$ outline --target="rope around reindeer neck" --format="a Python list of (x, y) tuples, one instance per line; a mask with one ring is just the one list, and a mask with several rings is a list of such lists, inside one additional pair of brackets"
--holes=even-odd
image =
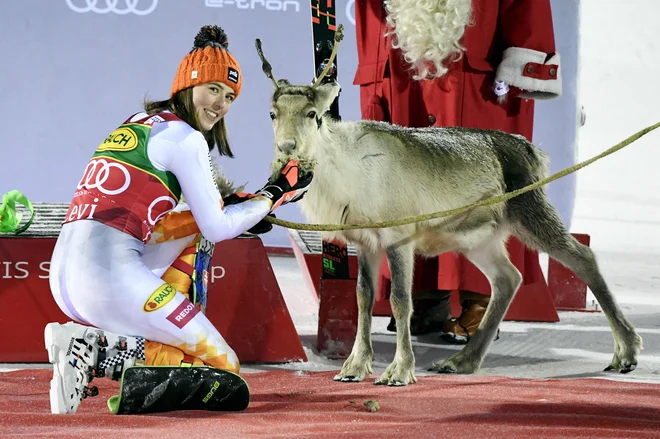
[(298, 230), (319, 231), (335, 231), (380, 228), (385, 228), (405, 225), (418, 222), (460, 214), (477, 207), (492, 205), (503, 202), (529, 191), (539, 188), (553, 181), (575, 172), (597, 161), (622, 149), (660, 126), (660, 122), (639, 131), (611, 148), (589, 159), (558, 172), (542, 180), (522, 188), (507, 193), (458, 208), (400, 219), (367, 224), (306, 224), (287, 221), (268, 216), (264, 218), (271, 223), (280, 226)]

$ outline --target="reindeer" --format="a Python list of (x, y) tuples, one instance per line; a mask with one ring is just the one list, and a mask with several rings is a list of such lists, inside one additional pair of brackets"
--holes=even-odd
[[(341, 88), (336, 81), (322, 81), (333, 59), (312, 85), (292, 85), (286, 80), (275, 81), (258, 39), (257, 48), (266, 75), (274, 82), (270, 115), (274, 131), (275, 157), (271, 165), (275, 175), (290, 158), (298, 160), (302, 168), (314, 171), (314, 179), (305, 196), (298, 204), (310, 223), (365, 225), (460, 207), (524, 187), (545, 178), (548, 173), (548, 157), (522, 136), (497, 131), (456, 127), (406, 128), (376, 121), (336, 121), (326, 114)], [(444, 373), (472, 374), (479, 369), (522, 279), (521, 274), (509, 260), (505, 246), (508, 237), (513, 234), (529, 247), (543, 251), (573, 271), (589, 286), (609, 320), (614, 340), (613, 360), (606, 369), (626, 373), (635, 370), (642, 340), (622, 312), (601, 274), (593, 252), (570, 235), (548, 199), (544, 188), (538, 188), (498, 204), (476, 207), (459, 215), (389, 228), (349, 230), (324, 234), (325, 239), (342, 239), (356, 246), (358, 260), (357, 301), (359, 311), (356, 337), (351, 353), (334, 379), (343, 382), (363, 381), (372, 371), (371, 323), (377, 273), (382, 256), (386, 254), (392, 277), (390, 304), (396, 323), (396, 349), (393, 361), (374, 383), (395, 386), (415, 383), (415, 360), (411, 344), (410, 321), (412, 310), (411, 288), (415, 253), (430, 257), (445, 252), (461, 252), (485, 274), (492, 288), (492, 297), (478, 330), (461, 351), (446, 359), (435, 362), (429, 370)], [(336, 53), (340, 36), (335, 39), (332, 58)]]

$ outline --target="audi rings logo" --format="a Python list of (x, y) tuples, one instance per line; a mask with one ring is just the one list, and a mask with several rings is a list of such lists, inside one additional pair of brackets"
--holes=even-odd
[(120, 15), (134, 14), (140, 16), (148, 15), (154, 11), (158, 4), (158, 0), (70, 0), (66, 0), (66, 3), (71, 10), (78, 13), (83, 13), (92, 12), (100, 14), (114, 13)]
[(109, 195), (116, 195), (125, 191), (129, 186), (131, 182), (131, 177), (128, 170), (121, 164), (113, 162), (108, 162), (104, 159), (94, 159), (89, 162), (82, 177), (77, 187), (78, 190), (85, 189), (89, 190), (95, 189), (104, 194)]
[[(152, 226), (156, 224), (159, 220), (173, 209), (177, 204), (176, 200), (171, 197), (167, 196), (160, 196), (152, 201), (152, 202), (148, 208), (148, 221)], [(157, 204), (164, 201), (172, 205), (166, 209), (162, 209), (162, 211), (156, 218), (152, 218), (152, 214), (154, 209)]]
[(348, 21), (354, 25), (355, 25), (355, 13), (354, 6), (355, 0), (349, 0), (347, 3), (345, 12), (347, 17)]

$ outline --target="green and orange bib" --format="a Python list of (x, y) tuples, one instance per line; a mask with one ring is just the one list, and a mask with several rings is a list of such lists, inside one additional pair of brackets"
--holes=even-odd
[(87, 166), (78, 184), (64, 222), (68, 223), (83, 219), (93, 219), (129, 234), (146, 243), (149, 239), (156, 223), (176, 206), (181, 196), (181, 189), (175, 176), (170, 172), (158, 170), (151, 162), (146, 152), (153, 124), (166, 121), (182, 120), (170, 113), (162, 113), (155, 115), (141, 113), (130, 118), (109, 135), (98, 147)]

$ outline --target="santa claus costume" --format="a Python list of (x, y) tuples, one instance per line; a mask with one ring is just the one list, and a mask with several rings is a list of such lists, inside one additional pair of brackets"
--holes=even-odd
[[(386, 121), (394, 124), (413, 127), (434, 126), (457, 126), (499, 130), (523, 135), (532, 141), (534, 100), (557, 98), (561, 91), (560, 58), (555, 46), (550, 0), (385, 0), (363, 0), (355, 3), (357, 42), (359, 64), (353, 83), (360, 86), (361, 118)], [(442, 328), (450, 341), (465, 342), (476, 331), (490, 294), (490, 286), (485, 276), (461, 254), (447, 253), (432, 259), (417, 259), (413, 289), (415, 318), (424, 313), (424, 308), (439, 302), (424, 303), (419, 292), (456, 291), (478, 293), (472, 296), (480, 299), (464, 302), (463, 314), (455, 321), (445, 322), (418, 320), (417, 334)], [(537, 252), (529, 249), (512, 236), (507, 243), (511, 260), (523, 276), (523, 285), (543, 280)], [(381, 269), (381, 298), (389, 294), (389, 272), (385, 259)], [(449, 305), (446, 294), (444, 304)]]

